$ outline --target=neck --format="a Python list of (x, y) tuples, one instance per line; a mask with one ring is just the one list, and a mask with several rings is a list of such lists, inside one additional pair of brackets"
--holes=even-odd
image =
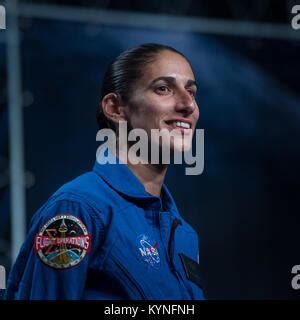
[(160, 196), (161, 194), (161, 190), (162, 186), (166, 173), (167, 169), (167, 165), (161, 166), (163, 165), (140, 164), (142, 163), (136, 164), (132, 164), (128, 162), (127, 165), (129, 168), (135, 175), (143, 184), (147, 192), (154, 196)]
[(154, 196), (161, 196), (161, 191), (162, 185), (164, 181), (167, 170), (168, 165), (164, 164), (153, 164), (149, 163), (145, 164), (141, 163), (133, 164), (127, 157), (128, 153), (122, 151), (118, 153), (118, 157), (124, 162), (137, 178), (141, 181), (144, 186), (145, 190), (149, 193)]

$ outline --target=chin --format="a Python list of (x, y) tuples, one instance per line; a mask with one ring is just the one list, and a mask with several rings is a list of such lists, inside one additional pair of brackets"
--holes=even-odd
[(178, 142), (174, 144), (171, 148), (174, 152), (187, 152), (191, 149), (192, 145), (191, 143), (184, 141), (180, 142)]
[(172, 146), (174, 151), (182, 152), (186, 152), (190, 150), (192, 146), (192, 135), (183, 135), (185, 136), (181, 136), (176, 139), (175, 138), (172, 142)]

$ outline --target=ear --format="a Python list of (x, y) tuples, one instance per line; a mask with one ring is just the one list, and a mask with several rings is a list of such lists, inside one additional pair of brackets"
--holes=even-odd
[(103, 112), (106, 117), (117, 125), (120, 121), (125, 121), (126, 119), (124, 111), (124, 107), (122, 104), (121, 100), (116, 93), (110, 93), (106, 95), (102, 99), (101, 103)]

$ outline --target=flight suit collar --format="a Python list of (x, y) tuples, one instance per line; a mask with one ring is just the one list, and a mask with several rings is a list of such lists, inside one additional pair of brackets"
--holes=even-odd
[[(101, 160), (103, 160), (103, 154), (98, 156), (94, 166), (93, 171), (98, 175), (112, 188), (118, 192), (137, 201), (141, 200), (151, 203), (161, 211), (166, 211), (170, 212), (173, 216), (179, 216), (178, 211), (174, 200), (165, 184), (163, 182), (162, 189), (162, 197), (153, 196), (146, 191), (143, 184), (141, 182), (126, 165), (117, 158), (110, 153), (105, 156), (109, 163), (101, 164)], [(163, 198), (164, 206), (163, 206), (161, 197)]]

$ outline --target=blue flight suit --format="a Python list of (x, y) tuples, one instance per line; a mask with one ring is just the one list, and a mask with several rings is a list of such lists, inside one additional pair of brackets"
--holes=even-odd
[(84, 174), (64, 185), (37, 211), (32, 220), (30, 230), (9, 276), (5, 299), (113, 299), (175, 299), (185, 300), (194, 299), (204, 299), (198, 261), (198, 238), (196, 233), (183, 219), (179, 214), (174, 201), (166, 186), (162, 186), (162, 197), (153, 196), (146, 192), (143, 185), (125, 164), (100, 164), (96, 161), (93, 171)]

